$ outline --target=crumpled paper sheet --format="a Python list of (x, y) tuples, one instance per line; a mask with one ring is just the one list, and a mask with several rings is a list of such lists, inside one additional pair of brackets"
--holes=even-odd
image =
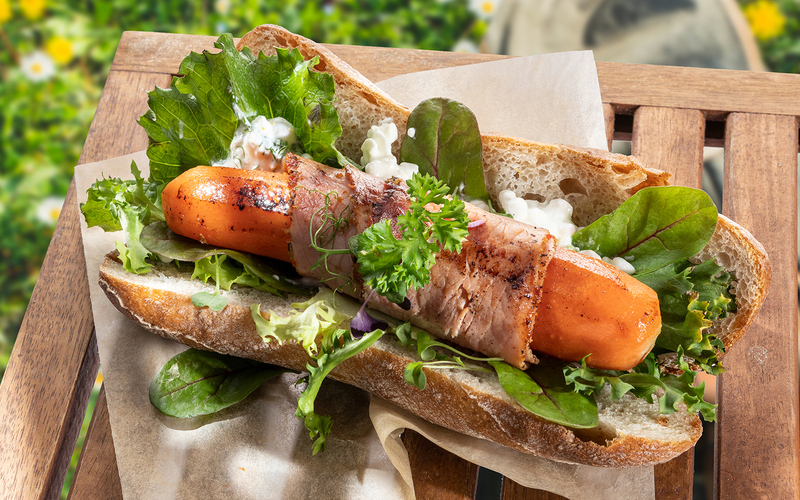
[[(370, 404), (365, 393), (334, 382), (326, 382), (320, 395), (321, 410), (337, 420), (325, 454), (311, 457), (311, 442), (302, 423), (294, 417), (298, 392), (289, 375), (266, 383), (247, 400), (216, 415), (185, 421), (164, 417), (148, 403), (149, 383), (165, 362), (186, 347), (145, 332), (111, 306), (96, 282), (99, 264), (121, 236), (83, 225), (82, 230), (99, 350), (122, 489), (126, 498), (171, 499), (238, 498), (306, 498), (319, 495), (329, 498), (414, 498), (407, 455), (397, 437), (403, 428), (413, 428), (442, 447), (473, 462), (503, 474), (524, 485), (550, 490), (572, 499), (603, 498), (654, 498), (652, 468), (612, 470), (562, 464), (543, 460), (434, 426), (376, 399)], [(512, 59), (406, 75), (380, 83), (397, 99), (413, 108), (418, 101), (431, 96), (451, 97), (467, 104), (477, 115), (482, 131), (497, 131), (529, 139), (605, 149), (607, 145), (596, 70), (590, 51)], [(143, 152), (75, 168), (79, 202), (84, 202), (89, 184), (103, 176), (130, 178), (131, 159), (146, 173), (147, 156)], [(416, 97), (404, 96), (402, 91), (416, 91)], [(375, 430), (366, 419), (371, 415)]]

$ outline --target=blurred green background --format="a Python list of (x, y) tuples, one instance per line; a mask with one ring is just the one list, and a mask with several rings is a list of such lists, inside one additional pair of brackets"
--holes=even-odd
[[(4, 371), (48, 245), (120, 37), (124, 30), (160, 31), (212, 35), (229, 32), (237, 36), (262, 23), (275, 23), (320, 42), (449, 50), (477, 51), (501, 0), (335, 0), (321, 1), (289, 0), (113, 0), (99, 1), (53, 0), (0, 0), (0, 235), (0, 379)], [(800, 68), (800, 0), (739, 0), (739, 4), (757, 42), (765, 65), (770, 71), (797, 72)]]

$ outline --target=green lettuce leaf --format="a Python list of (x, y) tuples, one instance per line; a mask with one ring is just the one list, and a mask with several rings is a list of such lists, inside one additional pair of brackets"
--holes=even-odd
[(360, 306), (355, 302), (340, 295), (335, 295), (329, 288), (322, 288), (317, 294), (306, 302), (291, 304), (296, 311), (288, 316), (282, 317), (270, 310), (270, 319), (265, 319), (260, 312), (260, 304), (254, 304), (250, 307), (251, 315), (256, 324), (257, 332), (267, 343), (273, 339), (281, 343), (288, 341), (296, 341), (313, 357), (318, 351), (317, 338), (322, 334), (322, 344), (330, 343), (329, 337), (339, 326), (353, 318), (357, 313)]
[(197, 165), (210, 165), (228, 158), (230, 142), (241, 122), (247, 123), (259, 115), (269, 118), (282, 117), (292, 123), (303, 150), (319, 162), (335, 165), (343, 158), (333, 145), (342, 132), (337, 113), (332, 104), (334, 97), (334, 81), (330, 75), (311, 71), (319, 58), (305, 61), (299, 51), (278, 49), (276, 56), (267, 57), (263, 52), (254, 56), (248, 48), (237, 52), (231, 34), (224, 34), (214, 44), (221, 52), (192, 53), (182, 61), (179, 72), (167, 89), (157, 88), (148, 95), (148, 111), (138, 120), (151, 139), (147, 152), (150, 161), (151, 179), (165, 184), (182, 172)]
[(231, 284), (245, 285), (272, 293), (279, 296), (289, 293), (308, 295), (316, 290), (293, 283), (286, 277), (297, 274), (289, 264), (284, 265), (266, 258), (234, 250), (215, 247), (179, 235), (170, 230), (165, 222), (155, 222), (145, 227), (141, 232), (140, 241), (148, 251), (165, 259), (193, 263), (195, 269), (193, 277), (201, 279), (205, 282), (210, 278), (216, 280), (215, 276), (219, 271), (221, 280), (218, 284), (225, 290), (230, 290)]
[(132, 161), (131, 170), (134, 180), (123, 180), (119, 178), (105, 178), (98, 180), (89, 188), (87, 202), (80, 206), (88, 227), (99, 226), (105, 231), (124, 231), (125, 242), (115, 242), (125, 269), (130, 272), (140, 274), (148, 272), (153, 266), (145, 260), (152, 254), (140, 243), (140, 234), (144, 226), (154, 221), (163, 221), (164, 217), (161, 205), (161, 186), (157, 183), (146, 181), (141, 177), (141, 173), (136, 164)]
[(322, 416), (314, 413), (314, 402), (323, 381), (331, 371), (336, 366), (367, 349), (385, 333), (383, 330), (375, 330), (360, 337), (354, 337), (349, 330), (341, 329), (336, 329), (322, 345), (322, 349), (319, 355), (314, 358), (314, 364), (309, 363), (306, 367), (309, 373), (307, 380), (307, 385), (298, 401), (296, 416), (303, 420), (313, 442), (312, 455), (325, 450), (326, 438), (332, 427), (332, 420), (330, 416)]
[[(433, 98), (421, 102), (414, 109), (407, 120), (407, 131), (401, 145), (400, 156), (401, 161), (417, 164), (422, 174), (432, 175), (445, 183), (450, 189), (450, 194), (457, 194), (463, 183), (463, 192), (471, 198), (484, 200), (488, 203), (490, 199), (486, 189), (482, 165), (481, 137), (476, 117), (469, 108), (456, 101), (444, 98)], [(408, 130), (414, 129), (413, 135), (409, 135)]]
[(679, 347), (677, 352), (682, 375), (662, 374), (659, 368), (654, 354), (650, 354), (630, 372), (594, 369), (587, 366), (584, 359), (579, 367), (568, 365), (563, 368), (566, 383), (572, 385), (576, 392), (589, 395), (599, 393), (607, 383), (611, 386), (611, 400), (618, 400), (628, 392), (651, 403), (658, 397), (660, 413), (670, 414), (681, 409), (681, 404), (686, 404), (686, 412), (700, 412), (705, 421), (714, 421), (716, 406), (703, 400), (704, 383), (695, 386), (696, 372), (691, 370), (683, 357), (683, 350)]
[(572, 244), (582, 250), (591, 249), (603, 257), (622, 257), (634, 267), (638, 275), (650, 273), (676, 262), (693, 256), (705, 247), (714, 232), (718, 216), (716, 208), (709, 196), (701, 190), (678, 186), (644, 188), (627, 200), (612, 213), (604, 216), (572, 235)]
[(297, 417), (303, 420), (313, 441), (313, 454), (324, 451), (327, 436), (330, 432), (333, 423), (329, 416), (320, 416), (314, 412), (314, 402), (323, 381), (334, 367), (368, 348), (384, 334), (384, 330), (375, 330), (360, 337), (354, 337), (348, 329), (342, 328), (358, 313), (360, 306), (355, 302), (340, 295), (335, 295), (330, 289), (324, 288), (316, 295), (306, 302), (291, 305), (299, 311), (285, 317), (280, 317), (271, 311), (270, 318), (266, 319), (260, 314), (260, 307), (257, 303), (250, 308), (258, 332), (265, 341), (277, 340), (278, 342), (295, 341), (302, 345), (312, 359), (312, 363), (307, 364), (308, 375), (307, 384), (298, 401)]

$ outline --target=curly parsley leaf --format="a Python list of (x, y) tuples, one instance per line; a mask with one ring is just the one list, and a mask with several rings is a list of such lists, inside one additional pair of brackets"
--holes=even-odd
[[(415, 174), (408, 182), (411, 201), (409, 210), (397, 218), (394, 229), (387, 219), (371, 226), (363, 232), (351, 238), (349, 245), (358, 262), (358, 270), (367, 285), (381, 295), (396, 303), (402, 303), (409, 288), (419, 289), (430, 281), (430, 269), (435, 261), (435, 255), (441, 250), (460, 252), (462, 244), (468, 233), (467, 227), (469, 220), (462, 201), (447, 197), (448, 187), (442, 182), (428, 175)], [(430, 204), (438, 205), (439, 211), (430, 211), (425, 207)]]

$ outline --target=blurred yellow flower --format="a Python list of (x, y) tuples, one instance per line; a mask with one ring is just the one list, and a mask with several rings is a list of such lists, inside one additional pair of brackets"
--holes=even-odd
[(783, 33), (786, 20), (775, 2), (768, 0), (757, 0), (757, 1), (746, 5), (743, 10), (745, 16), (748, 21), (755, 36), (761, 41), (765, 41), (778, 36)]
[(73, 56), (71, 43), (64, 37), (57, 36), (50, 39), (46, 44), (46, 51), (56, 63), (64, 64), (69, 62)]
[(10, 0), (0, 0), (0, 23), (3, 23), (11, 19), (12, 15), (11, 9)]
[(20, 0), (20, 7), (24, 16), (30, 20), (35, 20), (39, 19), (42, 15), (46, 7), (46, 0)]
[(214, 4), (215, 10), (220, 14), (226, 14), (230, 11), (231, 4), (230, 0), (216, 0)]
[(53, 60), (47, 53), (40, 51), (37, 51), (22, 57), (20, 61), (20, 66), (22, 71), (31, 81), (36, 82), (44, 81), (50, 79), (55, 73), (55, 66)]

